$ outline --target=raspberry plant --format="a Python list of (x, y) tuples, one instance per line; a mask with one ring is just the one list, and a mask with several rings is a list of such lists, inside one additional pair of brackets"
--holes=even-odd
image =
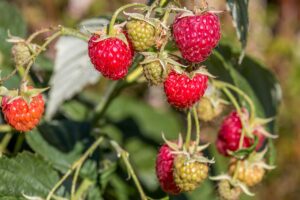
[[(274, 169), (274, 147), (271, 139), (275, 139), (274, 119), (277, 113), (278, 101), (273, 94), (279, 93), (278, 84), (273, 74), (245, 54), (244, 49), (236, 51), (229, 45), (222, 41), (221, 17), (229, 14), (212, 8), (205, 0), (195, 1), (192, 9), (185, 8), (177, 0), (154, 0), (146, 4), (134, 3), (122, 6), (113, 14), (108, 24), (93, 29), (76, 29), (60, 26), (43, 29), (32, 34), (26, 39), (9, 34), (7, 40), (12, 46), (13, 70), (1, 78), (1, 86), (0, 90), (3, 119), (0, 130), (4, 134), (0, 145), (1, 155), (0, 162), (1, 176), (0, 197), (6, 199), (143, 199), (175, 199), (180, 195), (187, 195), (191, 199), (213, 199), (217, 197), (224, 199), (239, 199), (242, 194), (254, 196), (252, 187), (260, 183), (270, 170)], [(77, 89), (77, 96), (56, 107), (56, 115), (51, 114), (46, 110), (47, 119), (42, 118), (45, 106), (44, 99), (50, 98), (49, 107), (57, 86), (62, 88), (74, 86), (67, 77), (57, 84), (55, 70), (49, 83), (45, 74), (39, 74), (35, 68), (39, 58), (52, 42), (59, 38), (78, 38), (86, 47), (85, 53), (92, 65), (84, 70), (105, 78), (103, 93), (91, 95), (89, 91)], [(162, 113), (142, 102), (126, 98), (120, 93), (125, 89), (129, 92), (132, 85), (143, 86), (142, 92), (151, 87), (160, 88), (165, 94), (165, 102), (169, 102), (169, 111)], [(207, 126), (208, 122), (213, 122), (216, 137), (210, 141), (201, 127)], [(244, 26), (248, 26), (247, 19), (242, 29), (239, 23), (237, 27), (243, 49), (246, 42)], [(178, 128), (178, 120), (175, 116), (179, 117), (186, 116), (186, 130)], [(38, 43), (37, 37), (44, 33), (49, 35), (42, 43)], [(9, 84), (13, 77), (19, 77), (19, 82), (13, 87)], [(232, 16), (240, 23), (239, 14), (232, 8)], [(228, 0), (229, 8), (242, 3)], [(68, 74), (75, 73), (76, 69), (66, 67)], [(85, 75), (79, 74), (78, 85)], [(129, 13), (128, 8), (133, 8), (137, 12)], [(218, 119), (225, 117), (221, 124), (217, 123)], [(124, 180), (126, 172), (131, 180)], [(153, 149), (158, 149), (163, 142), (158, 154)], [(223, 155), (228, 159), (224, 163)], [(138, 127), (132, 129), (132, 124)], [(23, 163), (21, 167), (16, 163)], [(14, 144), (13, 148), (8, 144)], [(131, 181), (135, 184), (127, 184)]]

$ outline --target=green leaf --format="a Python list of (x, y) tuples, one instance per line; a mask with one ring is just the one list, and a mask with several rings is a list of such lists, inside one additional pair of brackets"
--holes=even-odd
[[(242, 75), (246, 79), (253, 89), (258, 99), (261, 103), (266, 118), (273, 117), (277, 115), (280, 103), (282, 98), (282, 94), (280, 85), (273, 73), (264, 66), (257, 61), (250, 57), (246, 56), (240, 66), (236, 65), (237, 68)], [(275, 133), (274, 127), (274, 121), (268, 124), (271, 132)]]
[(129, 153), (131, 157), (129, 157), (134, 169), (136, 169), (137, 174), (139, 178), (142, 183), (147, 189), (151, 191), (155, 191), (159, 185), (158, 184), (154, 169), (155, 169), (155, 159), (148, 159), (151, 158), (155, 158), (157, 153), (157, 149), (152, 146), (142, 141), (137, 138), (131, 138), (126, 141), (125, 148)]
[[(232, 84), (244, 91), (253, 101), (255, 105), (257, 112), (258, 116), (264, 117), (264, 112), (261, 104), (256, 95), (254, 91), (245, 78), (235, 69), (231, 63), (226, 61), (220, 53), (216, 51), (214, 51), (212, 55), (210, 57), (205, 63), (208, 68), (209, 72), (220, 80), (231, 83)], [(248, 103), (247, 105), (243, 98), (238, 95), (240, 103), (244, 106), (246, 106), (249, 111)]]
[[(83, 153), (86, 143), (89, 139), (84, 136), (83, 133), (88, 133), (88, 126), (82, 123), (77, 123), (68, 121), (57, 122), (55, 121), (50, 124), (42, 124), (38, 130), (34, 130), (26, 134), (26, 141), (34, 151), (42, 156), (45, 160), (49, 161), (54, 168), (64, 173), (68, 170), (75, 161), (78, 160)], [(91, 179), (95, 180), (97, 175), (96, 168), (96, 163), (90, 159), (85, 162), (79, 174), (83, 177), (87, 177)]]
[(100, 177), (100, 182), (102, 190), (104, 191), (107, 185), (110, 180), (111, 176), (115, 171), (117, 167), (117, 164), (114, 162), (110, 162), (112, 161), (106, 159), (101, 162)]
[[(0, 199), (24, 199), (22, 193), (26, 194), (24, 195), (35, 196), (46, 197), (48, 193), (57, 182), (59, 179), (58, 174), (51, 168), (49, 164), (37, 156), (27, 152), (24, 152), (13, 158), (1, 157), (0, 160)], [(59, 190), (58, 195), (62, 195), (63, 190)]]
[(69, 119), (76, 121), (84, 121), (87, 119), (88, 115), (90, 112), (88, 109), (88, 108), (78, 101), (74, 100), (67, 102), (62, 105), (61, 110), (64, 115)]
[(114, 101), (108, 109), (107, 114), (108, 118), (123, 132), (124, 136), (128, 137), (133, 136), (139, 136), (142, 140), (155, 144), (162, 142), (161, 134), (163, 131), (167, 139), (173, 139), (177, 138), (181, 127), (179, 119), (172, 112), (168, 111), (159, 110), (155, 109), (145, 103), (145, 102), (135, 99), (121, 96), (114, 100)]
[(1, 15), (0, 20), (0, 53), (4, 59), (3, 66), (8, 66), (12, 62), (10, 53), (11, 51), (11, 47), (12, 45), (5, 40), (8, 38), (8, 30), (9, 30), (11, 34), (16, 36), (23, 37), (25, 36), (26, 32), (26, 26), (23, 19), (21, 14), (18, 10), (14, 5), (9, 3), (6, 1), (0, 1), (0, 11)]
[(227, 0), (227, 5), (229, 9), (233, 19), (232, 21), (235, 28), (236, 28), (236, 32), (239, 39), (242, 45), (242, 48), (245, 49), (247, 42), (248, 30), (249, 26), (248, 11), (248, 6), (249, 0)]

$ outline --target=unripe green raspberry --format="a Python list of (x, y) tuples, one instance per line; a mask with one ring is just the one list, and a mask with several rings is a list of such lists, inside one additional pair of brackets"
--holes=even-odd
[(241, 189), (238, 187), (232, 187), (230, 184), (228, 180), (221, 180), (218, 185), (218, 191), (221, 200), (238, 200), (241, 193)]
[(223, 110), (223, 106), (220, 104), (219, 104), (216, 106), (214, 106), (210, 99), (206, 97), (202, 97), (199, 102), (197, 107), (197, 111), (198, 117), (200, 120), (206, 121), (210, 121), (217, 117), (222, 111)]
[(156, 34), (155, 27), (145, 21), (141, 20), (137, 20), (135, 19), (126, 23), (126, 29), (128, 37), (130, 40), (136, 52), (137, 51), (144, 51), (148, 49), (153, 46), (154, 46), (155, 42)]
[(195, 161), (189, 162), (185, 155), (180, 155), (175, 158), (174, 163), (174, 180), (177, 186), (180, 188), (181, 192), (186, 192), (195, 190), (207, 177), (208, 175), (208, 168), (207, 164), (202, 163)]
[(150, 85), (159, 85), (164, 82), (165, 79), (167, 75), (167, 70), (168, 69), (164, 70), (159, 61), (155, 61), (143, 65), (143, 70), (145, 78), (146, 78)]
[(17, 43), (13, 45), (12, 50), (13, 59), (16, 65), (19, 66), (26, 64), (31, 55), (30, 51), (27, 45), (23, 43)]

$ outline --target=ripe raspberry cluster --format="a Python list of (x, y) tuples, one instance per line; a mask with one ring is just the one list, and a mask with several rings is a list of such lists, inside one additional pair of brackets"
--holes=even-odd
[[(204, 156), (203, 151), (207, 146), (200, 146), (200, 137), (199, 120), (207, 122), (214, 120), (221, 114), (228, 101), (222, 99), (221, 89), (233, 88), (225, 84), (216, 84), (212, 76), (201, 63), (207, 59), (218, 44), (221, 37), (221, 32), (219, 16), (206, 7), (193, 10), (182, 9), (174, 6), (164, 10), (165, 14), (161, 17), (155, 13), (154, 8), (159, 6), (154, 3), (143, 13), (125, 13), (129, 18), (121, 25), (113, 26), (114, 20), (112, 20), (107, 34), (103, 30), (100, 34), (94, 33), (89, 40), (88, 50), (90, 58), (96, 69), (104, 76), (112, 80), (125, 79), (135, 55), (144, 55), (144, 60), (137, 65), (150, 86), (163, 86), (167, 102), (176, 109), (187, 112), (188, 124), (191, 124), (190, 115), (194, 113), (196, 132), (195, 140), (191, 141), (191, 129), (188, 128), (184, 144), (181, 138), (172, 142), (165, 140), (165, 144), (160, 148), (156, 162), (156, 171), (157, 177), (163, 191), (173, 195), (194, 190), (208, 177), (209, 167), (213, 162)], [(263, 147), (265, 139), (268, 135), (259, 119), (255, 122), (255, 110), (251, 109), (251, 118), (246, 108), (241, 109), (239, 105), (236, 111), (232, 111), (224, 120), (219, 131), (216, 142), (217, 151), (224, 156), (233, 158), (237, 161), (230, 165), (226, 178), (221, 176), (218, 190), (222, 199), (238, 199), (241, 191), (248, 192), (247, 186), (252, 186), (260, 182), (264, 174), (265, 163), (263, 159), (265, 151), (259, 152)], [(177, 48), (174, 53), (165, 48), (170, 44), (174, 44)], [(177, 12), (174, 19), (169, 18), (171, 12)], [(232, 95), (227, 96), (233, 103)], [(235, 92), (239, 92), (234, 88)]]
[[(112, 18), (109, 27), (91, 34), (88, 43), (88, 55), (95, 69), (105, 77), (114, 81), (122, 79), (129, 82), (127, 75), (131, 66), (138, 67), (129, 75), (135, 75), (135, 81), (143, 74), (150, 86), (163, 86), (167, 102), (176, 109), (187, 113), (187, 129), (184, 141), (181, 134), (177, 140), (169, 141), (164, 138), (165, 143), (161, 147), (157, 155), (156, 164), (156, 175), (163, 191), (170, 194), (175, 195), (197, 189), (208, 176), (210, 167), (215, 161), (206, 157), (203, 150), (209, 146), (206, 144), (200, 145), (200, 130), (199, 121), (207, 123), (214, 120), (222, 113), (224, 108), (230, 109), (232, 106), (225, 106), (231, 102), (235, 109), (222, 121), (216, 140), (216, 148), (221, 155), (229, 157), (230, 161), (227, 174), (211, 178), (218, 181), (218, 191), (221, 199), (232, 200), (239, 199), (240, 193), (253, 194), (247, 189), (261, 182), (266, 172), (274, 167), (265, 163), (265, 155), (267, 151), (265, 143), (267, 137), (274, 137), (263, 127), (271, 120), (258, 118), (252, 100), (242, 91), (230, 84), (216, 80), (206, 69), (202, 64), (207, 59), (218, 44), (221, 37), (220, 21), (218, 15), (207, 7), (197, 8), (193, 11), (173, 6), (161, 7), (157, 0), (149, 7), (143, 8), (141, 13), (125, 13), (127, 17), (124, 23), (115, 25), (116, 18), (119, 13), (130, 6), (118, 9)], [(43, 90), (25, 86), (27, 81), (23, 81), (18, 90), (8, 90), (4, 87), (0, 87), (1, 104), (4, 117), (8, 124), (17, 130), (23, 132), (29, 131), (36, 127), (42, 116), (45, 104), (41, 94)], [(13, 56), (17, 66), (25, 64), (32, 53), (32, 46), (21, 39), (12, 49)], [(240, 94), (247, 103), (247, 108), (240, 105), (241, 103), (236, 100), (232, 92)], [(137, 55), (143, 56), (143, 60), (138, 63), (134, 61)], [(170, 18), (172, 12), (177, 13), (174, 19)], [(175, 50), (168, 49), (172, 44), (176, 46)], [(159, 14), (154, 10), (160, 10)], [(194, 120), (191, 120), (193, 114)]]

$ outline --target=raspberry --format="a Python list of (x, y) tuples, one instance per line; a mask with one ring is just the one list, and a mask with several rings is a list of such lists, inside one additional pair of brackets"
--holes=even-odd
[(202, 182), (207, 178), (208, 174), (208, 167), (206, 164), (195, 161), (191, 162), (189, 162), (185, 155), (180, 155), (175, 158), (174, 163), (174, 178), (175, 182), (182, 192), (186, 192), (195, 190), (200, 184)]
[(198, 104), (197, 109), (198, 118), (201, 120), (206, 121), (210, 121), (217, 117), (222, 111), (223, 110), (223, 106), (219, 104), (216, 106), (213, 105), (210, 99), (206, 97), (202, 97)]
[(147, 80), (150, 84), (151, 85), (160, 85), (165, 79), (167, 74), (164, 70), (159, 61), (156, 61), (148, 63), (144, 65), (143, 64), (143, 69), (144, 75)]
[(27, 45), (23, 43), (17, 43), (13, 45), (12, 50), (13, 59), (15, 63), (17, 66), (21, 66), (27, 63), (31, 55), (30, 51)]
[(257, 165), (248, 163), (247, 161), (238, 161), (241, 163), (238, 165), (237, 162), (239, 162), (235, 160), (230, 164), (229, 171), (230, 174), (233, 175), (235, 171), (237, 166), (239, 167), (238, 170), (237, 175), (237, 179), (245, 184), (250, 187), (255, 185), (261, 182), (265, 173), (265, 170), (261, 167)]
[(164, 191), (170, 194), (178, 194), (180, 191), (173, 179), (173, 167), (174, 157), (171, 153), (171, 150), (168, 145), (164, 144), (160, 149), (156, 160), (156, 174), (160, 184), (163, 190)]
[[(235, 111), (231, 113), (224, 120), (221, 126), (221, 128), (218, 134), (217, 141), (216, 143), (218, 151), (222, 154), (226, 156), (228, 156), (228, 150), (232, 151), (236, 151), (238, 148), (242, 130), (242, 124), (239, 116), (237, 112)], [(253, 143), (255, 141), (251, 138), (245, 136), (244, 138), (243, 145), (244, 148), (250, 147)], [(256, 145), (256, 150), (260, 149), (262, 147), (264, 139), (264, 136), (255, 131), (254, 134), (258, 135), (259, 139), (259, 142), (257, 146)]]
[(173, 24), (173, 37), (178, 47), (181, 52), (184, 59), (191, 62), (195, 63), (202, 62), (206, 60), (218, 43), (220, 39), (220, 24), (218, 16), (210, 12), (206, 12), (200, 15), (188, 16), (180, 18), (180, 16), (176, 18), (175, 22)]
[(167, 97), (168, 102), (172, 105), (180, 109), (183, 109), (191, 107), (194, 104), (202, 97), (207, 87), (208, 78), (206, 75), (200, 74), (195, 74), (191, 79), (187, 74), (183, 73), (181, 74), (174, 71), (171, 71), (166, 79), (164, 83), (164, 90)]
[(128, 37), (132, 43), (135, 50), (138, 51), (144, 51), (148, 49), (153, 46), (154, 47), (156, 34), (155, 27), (145, 21), (141, 20), (132, 20), (126, 23), (126, 30)]
[(229, 182), (228, 180), (221, 180), (218, 185), (218, 190), (220, 197), (221, 200), (238, 200), (240, 196), (241, 192), (241, 189), (238, 187), (232, 187)]
[(41, 94), (37, 94), (39, 95), (32, 97), (30, 103), (28, 103), (21, 97), (17, 98), (11, 102), (8, 101), (10, 101), (10, 97), (4, 96), (2, 99), (2, 111), (7, 122), (9, 124), (17, 130), (20, 131), (25, 132), (30, 130), (34, 128), (39, 122), (41, 118), (44, 111), (44, 102), (43, 98)]
[(118, 38), (114, 37), (107, 38), (99, 41), (99, 35), (93, 35), (90, 39), (88, 43), (88, 51), (91, 61), (94, 65), (95, 69), (102, 73), (103, 76), (113, 80), (116, 80), (124, 78), (128, 72), (128, 68), (131, 66), (133, 56), (129, 47), (125, 42)]

